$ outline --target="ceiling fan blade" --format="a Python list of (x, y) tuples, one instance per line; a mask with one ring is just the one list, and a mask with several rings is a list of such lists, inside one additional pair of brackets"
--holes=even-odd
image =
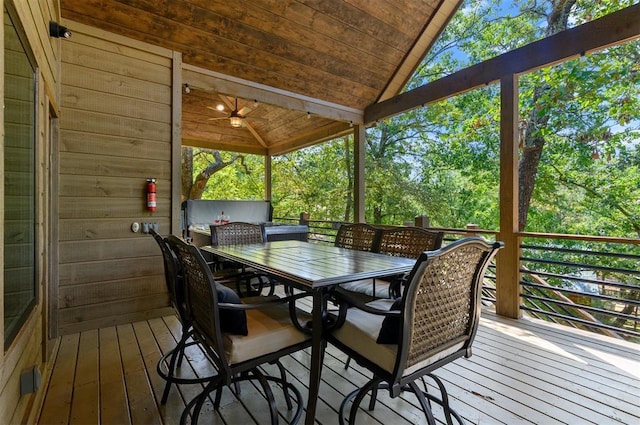
[(229, 118), (227, 117), (215, 117), (213, 118), (208, 118), (209, 121), (220, 120), (225, 120)]
[(218, 109), (216, 108), (218, 107), (206, 106), (206, 108), (207, 108), (218, 113), (225, 113), (226, 115), (226, 113), (223, 109), (222, 111)]
[(237, 113), (238, 115), (245, 116), (251, 112), (252, 110), (251, 108), (247, 106), (243, 106)]

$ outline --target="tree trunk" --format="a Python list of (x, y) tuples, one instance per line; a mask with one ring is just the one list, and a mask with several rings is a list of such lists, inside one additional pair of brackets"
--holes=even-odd
[(352, 171), (352, 164), (351, 157), (352, 153), (350, 148), (349, 137), (344, 137), (343, 140), (345, 151), (345, 162), (347, 178), (347, 189), (345, 211), (344, 217), (344, 221), (349, 222), (350, 220), (351, 214), (353, 207), (353, 197), (354, 179)]
[[(533, 192), (540, 159), (542, 155), (545, 140), (540, 131), (548, 123), (548, 116), (539, 116), (539, 111), (536, 107), (549, 87), (542, 85), (534, 89), (533, 107), (527, 121), (524, 139), (521, 143), (522, 153), (519, 163), (519, 220), (519, 231), (525, 231), (528, 212)], [(575, 5), (576, 0), (553, 0), (551, 12), (547, 18), (547, 28), (545, 32), (546, 38), (560, 31), (567, 29), (571, 8)]]
[(182, 147), (181, 164), (181, 202), (185, 201), (189, 196), (193, 183), (193, 147)]
[(194, 179), (193, 174), (193, 148), (187, 147), (182, 149), (182, 201), (189, 199), (201, 199), (203, 193), (209, 180), (214, 173), (230, 165), (239, 159), (244, 166), (244, 157), (240, 155), (234, 155), (230, 161), (224, 161), (219, 151), (210, 151), (216, 162), (210, 162), (205, 169), (200, 172)]

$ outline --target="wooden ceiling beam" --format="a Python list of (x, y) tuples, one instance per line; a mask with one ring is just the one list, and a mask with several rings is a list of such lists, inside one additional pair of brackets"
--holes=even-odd
[(204, 138), (200, 138), (186, 135), (183, 134), (182, 141), (182, 146), (187, 146), (208, 149), (257, 155), (267, 155), (268, 153), (267, 149), (257, 145), (242, 143), (232, 140), (213, 140)]
[(500, 80), (503, 76), (528, 72), (579, 56), (591, 52), (596, 51), (640, 37), (640, 4), (636, 4), (603, 17), (527, 45), (457, 72), (448, 76), (381, 102), (373, 104), (365, 109), (364, 122), (370, 123), (474, 89)]
[(280, 141), (271, 145), (268, 152), (270, 156), (274, 156), (283, 154), (310, 146), (349, 134), (353, 132), (353, 128), (350, 124), (341, 122), (334, 122), (328, 125), (300, 134), (298, 134), (294, 137)]
[(205, 69), (183, 63), (183, 81), (194, 89), (240, 97), (246, 99), (250, 99), (287, 109), (307, 112), (334, 120), (357, 124), (363, 122), (363, 111), (358, 109), (316, 99), (303, 95), (283, 90)]

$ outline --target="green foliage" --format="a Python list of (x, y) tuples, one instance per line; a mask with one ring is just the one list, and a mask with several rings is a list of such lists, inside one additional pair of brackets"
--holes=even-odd
[[(245, 155), (237, 159), (238, 155), (227, 152), (219, 152), (223, 160), (230, 164), (213, 173), (209, 179), (202, 195), (202, 199), (264, 199), (265, 188), (264, 183), (264, 157), (255, 155)], [(195, 149), (194, 158), (194, 169), (198, 172), (204, 169), (210, 164), (215, 161), (212, 151), (204, 149)]]
[(298, 217), (301, 212), (308, 212), (314, 220), (340, 220), (344, 215), (346, 200), (349, 195), (344, 143), (341, 139), (273, 158), (273, 191), (274, 217)]

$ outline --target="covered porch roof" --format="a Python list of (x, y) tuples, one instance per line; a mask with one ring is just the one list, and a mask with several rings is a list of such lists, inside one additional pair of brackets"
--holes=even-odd
[[(182, 143), (187, 145), (249, 153), (274, 155), (297, 149), (351, 132), (353, 125), (364, 124), (364, 108), (398, 94), (460, 4), (462, 0), (332, 1), (244, 1), (226, 2), (165, 0), (161, 1), (61, 0), (61, 15), (65, 18), (179, 52), (182, 56), (182, 83), (189, 86), (189, 93), (182, 92)], [(241, 127), (233, 128), (225, 117), (234, 109), (236, 98), (241, 115), (246, 115)], [(224, 113), (212, 110), (219, 102), (226, 106)]]

